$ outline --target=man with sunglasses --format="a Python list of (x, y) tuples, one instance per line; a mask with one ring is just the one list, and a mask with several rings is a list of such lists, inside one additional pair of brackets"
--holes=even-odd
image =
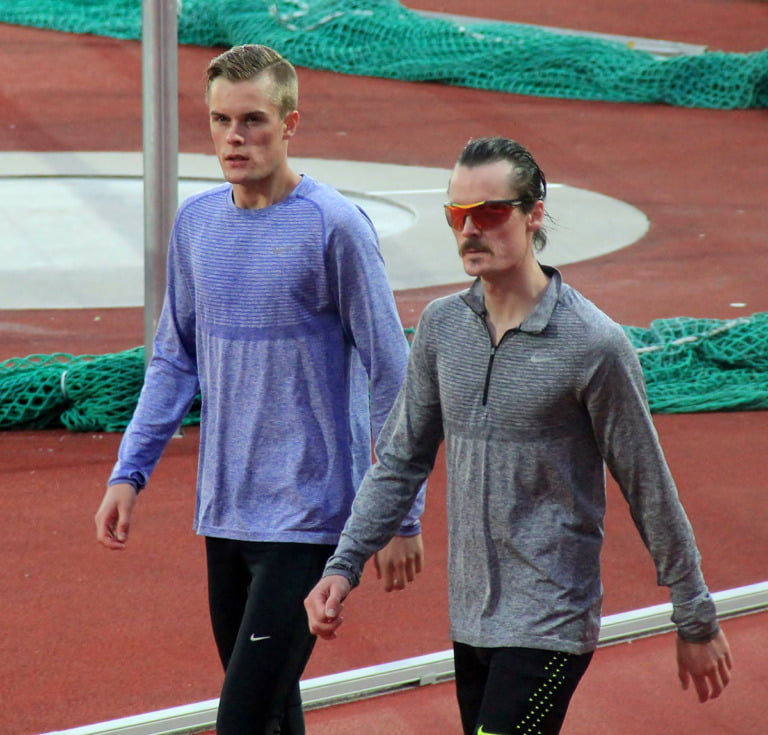
[(464, 735), (559, 734), (571, 697), (597, 646), (601, 613), (600, 555), (605, 509), (605, 464), (618, 482), (656, 566), (658, 582), (671, 588), (680, 680), (685, 689), (693, 680), (700, 702), (719, 696), (730, 679), (731, 654), (701, 573), (699, 552), (660, 446), (646, 400), (641, 366), (623, 329), (562, 280), (557, 269), (540, 265), (536, 256), (546, 242), (544, 230), (546, 179), (528, 150), (506, 137), (470, 140), (452, 172), (445, 212), (467, 274), (476, 278), (469, 290), (433, 301), (423, 312), (411, 352), (406, 379), (377, 445), (377, 464), (367, 473), (336, 551), (305, 603), (313, 633), (334, 639), (344, 598), (358, 582), (364, 561), (392, 536), (420, 486), (433, 467), (440, 443), (446, 443), (449, 544), (449, 603), (458, 699)]

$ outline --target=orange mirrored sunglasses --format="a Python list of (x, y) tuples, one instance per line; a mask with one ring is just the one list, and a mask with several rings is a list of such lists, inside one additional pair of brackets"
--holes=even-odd
[(471, 216), (473, 224), (480, 230), (492, 228), (502, 224), (509, 218), (513, 209), (523, 203), (523, 199), (511, 199), (507, 200), (488, 200), (465, 205), (452, 203), (445, 204), (444, 208), (447, 222), (452, 229), (459, 231), (463, 229), (467, 216)]

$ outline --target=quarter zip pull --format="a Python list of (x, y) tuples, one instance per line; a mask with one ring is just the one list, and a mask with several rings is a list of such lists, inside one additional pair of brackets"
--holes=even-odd
[[(491, 377), (493, 365), (496, 353), (504, 340), (510, 335), (516, 334), (519, 330), (517, 327), (506, 331), (495, 346), (491, 338), (491, 347), (487, 369), (483, 394), (482, 405), (486, 407), (488, 398)], [(490, 329), (488, 332), (490, 337)]]
[(497, 346), (493, 345), (491, 347), (487, 369), (483, 394), (482, 405), (486, 407), (488, 397), (492, 368), (497, 348)]

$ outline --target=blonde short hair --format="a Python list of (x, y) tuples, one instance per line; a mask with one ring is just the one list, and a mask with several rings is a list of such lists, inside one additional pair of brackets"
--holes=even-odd
[(207, 81), (206, 94), (216, 79), (223, 78), (231, 82), (248, 81), (264, 73), (268, 73), (274, 82), (273, 101), (283, 117), (296, 109), (298, 104), (298, 79), (294, 66), (276, 51), (266, 46), (254, 44), (234, 46), (234, 47), (212, 59), (206, 70)]

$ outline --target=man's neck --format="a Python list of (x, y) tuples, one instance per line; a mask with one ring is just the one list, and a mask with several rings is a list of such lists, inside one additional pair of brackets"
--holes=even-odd
[(522, 273), (518, 272), (501, 278), (489, 278), (481, 277), (484, 295), (486, 312), (486, 321), (495, 345), (507, 331), (517, 328), (533, 311), (547, 288), (550, 279), (536, 262), (534, 267)]
[(233, 184), (233, 194), (235, 203), (239, 208), (248, 209), (259, 209), (271, 206), (287, 198), (301, 180), (301, 176), (288, 169), (283, 174), (255, 184)]

